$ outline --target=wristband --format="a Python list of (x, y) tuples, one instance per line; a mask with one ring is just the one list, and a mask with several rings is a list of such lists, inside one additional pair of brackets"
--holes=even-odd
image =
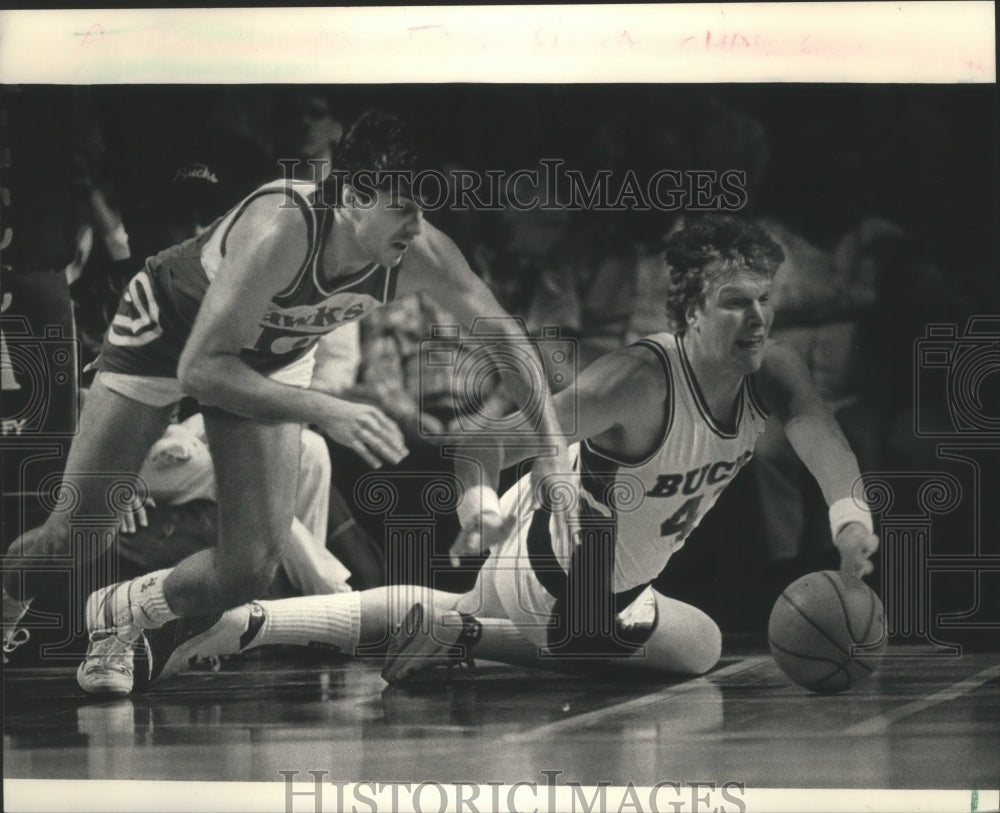
[(873, 533), (873, 525), (871, 515), (867, 509), (859, 507), (857, 503), (851, 498), (843, 498), (834, 502), (829, 509), (829, 517), (832, 536), (835, 541), (840, 530), (847, 524), (851, 522), (857, 522), (863, 525), (869, 533)]
[(493, 489), (486, 486), (478, 485), (467, 490), (460, 501), (456, 511), (460, 524), (463, 529), (475, 526), (480, 518), (484, 524), (499, 525), (501, 520), (501, 513), (499, 497)]

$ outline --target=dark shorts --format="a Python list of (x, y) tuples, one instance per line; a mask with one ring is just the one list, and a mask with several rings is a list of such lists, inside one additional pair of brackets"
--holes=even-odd
[(192, 328), (200, 303), (182, 295), (178, 298), (163, 282), (164, 269), (152, 270), (146, 266), (130, 280), (121, 298), (116, 312), (105, 336), (96, 367), (102, 372), (151, 377), (176, 379), (178, 362)]

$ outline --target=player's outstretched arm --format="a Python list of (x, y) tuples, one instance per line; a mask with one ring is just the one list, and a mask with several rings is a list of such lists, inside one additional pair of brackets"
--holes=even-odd
[[(651, 416), (659, 422), (667, 394), (665, 381), (657, 360), (646, 349), (627, 346), (601, 357), (582, 372), (574, 386), (560, 392), (554, 398), (556, 416), (562, 426), (576, 428), (566, 439), (571, 443), (592, 439), (600, 440), (603, 447), (623, 451), (631, 451), (628, 444), (636, 442), (629, 432)], [(502, 517), (496, 494), (500, 471), (534, 456), (545, 439), (509, 435), (497, 437), (494, 443), (487, 446), (474, 436), (460, 439), (455, 456), (455, 471), (466, 490), (458, 511), (462, 530), (452, 550), (453, 561), (461, 555), (478, 553), (503, 539), (514, 517)]]
[(830, 509), (831, 532), (841, 557), (841, 569), (860, 577), (871, 573), (873, 566), (869, 558), (878, 547), (878, 537), (873, 534), (871, 516), (865, 507), (857, 504), (854, 499), (855, 487), (861, 477), (856, 457), (834, 416), (816, 391), (804, 362), (794, 351), (778, 343), (771, 342), (757, 378), (760, 393), (768, 406), (781, 422), (791, 445), (816, 479)]
[(411, 244), (399, 282), (399, 293), (424, 290), (468, 329), (477, 318), (490, 318), (500, 341), (505, 338), (515, 343), (520, 351), (530, 351), (533, 363), (525, 364), (515, 372), (506, 365), (497, 365), (506, 399), (513, 405), (540, 404), (537, 437), (543, 439), (547, 449), (537, 449), (533, 473), (537, 484), (549, 474), (557, 474), (567, 469), (566, 442), (556, 413), (541, 359), (522, 328), (499, 304), (489, 289), (474, 273), (459, 249), (449, 237), (428, 224), (419, 238)]
[(305, 222), (297, 208), (282, 208), (266, 197), (248, 206), (227, 236), (227, 252), (214, 279), (209, 286), (179, 362), (178, 377), (185, 392), (206, 404), (252, 419), (316, 424), (335, 440), (355, 450), (374, 467), (382, 460), (396, 462), (407, 452), (399, 428), (374, 406), (350, 403), (317, 391), (277, 383), (250, 368), (240, 357), (241, 350), (256, 341), (261, 320), (273, 295), (287, 287), (305, 258), (308, 244)]

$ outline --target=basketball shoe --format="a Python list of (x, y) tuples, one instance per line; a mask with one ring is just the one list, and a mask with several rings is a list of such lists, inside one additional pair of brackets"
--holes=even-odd
[(135, 686), (138, 692), (173, 676), (202, 661), (241, 652), (254, 640), (266, 620), (266, 612), (260, 604), (252, 602), (221, 614), (185, 617), (168, 622), (159, 628), (142, 630), (142, 635), (148, 668), (137, 672)]
[(141, 636), (142, 629), (134, 623), (130, 602), (130, 582), (121, 582), (97, 590), (89, 596), (85, 605), (85, 619), (89, 637), (88, 650), (77, 671), (77, 680), (80, 688), (89, 693), (123, 695), (131, 693), (133, 686), (134, 660), (134, 646)]
[(471, 648), (481, 637), (483, 625), (471, 616), (455, 611), (436, 612), (432, 609), (428, 611), (422, 603), (416, 603), (410, 609), (388, 643), (385, 662), (382, 672), (382, 678), (391, 684), (408, 680), (418, 673), (439, 666), (453, 667), (464, 663), (471, 669), (474, 665), (471, 655)]

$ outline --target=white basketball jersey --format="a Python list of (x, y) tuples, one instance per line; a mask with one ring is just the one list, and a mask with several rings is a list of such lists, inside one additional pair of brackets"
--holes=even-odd
[(723, 426), (710, 414), (686, 354), (683, 337), (661, 332), (636, 342), (658, 356), (667, 381), (667, 396), (662, 439), (653, 453), (641, 461), (622, 460), (586, 441), (581, 444), (574, 463), (580, 475), (582, 489), (580, 523), (613, 524), (614, 537), (614, 592), (618, 593), (654, 579), (713, 505), (724, 488), (750, 459), (758, 436), (763, 432), (768, 413), (754, 390), (752, 377), (745, 378), (738, 393), (732, 426)]

